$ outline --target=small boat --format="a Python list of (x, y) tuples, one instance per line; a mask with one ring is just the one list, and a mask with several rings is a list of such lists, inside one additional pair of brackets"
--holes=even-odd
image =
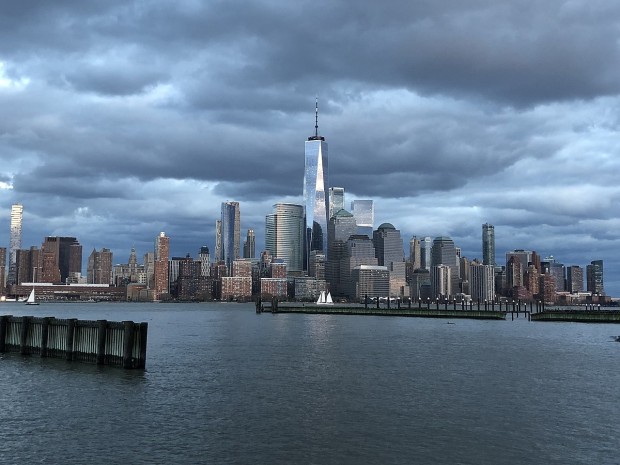
[(330, 292), (325, 293), (325, 291), (321, 291), (321, 293), (316, 303), (316, 304), (321, 305), (333, 305), (333, 301)]
[(38, 305), (40, 304), (36, 301), (35, 294), (35, 293), (34, 286), (28, 298), (25, 302), (28, 305)]

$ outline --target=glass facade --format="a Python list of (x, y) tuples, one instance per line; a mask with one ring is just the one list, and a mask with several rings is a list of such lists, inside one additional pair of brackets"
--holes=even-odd
[(329, 197), (327, 189), (328, 183), (328, 147), (323, 137), (317, 135), (309, 138), (305, 143), (305, 173), (303, 191), (305, 214), (305, 224), (306, 234), (304, 252), (305, 269), (307, 270), (310, 251), (316, 250), (327, 253), (327, 230), (329, 207)]
[(240, 211), (238, 202), (224, 202), (221, 206), (221, 241), (222, 247), (221, 249), (222, 255), (221, 259), (225, 262), (230, 273), (232, 269), (232, 262), (240, 257)]
[(482, 225), (482, 243), (483, 265), (491, 265), (495, 266), (495, 243), (494, 226), (490, 224), (486, 223)]
[(274, 257), (283, 260), (286, 264), (288, 272), (299, 272), (303, 270), (303, 253), (304, 235), (303, 206), (292, 204), (280, 203), (273, 206), (273, 213), (266, 216), (265, 243), (265, 248)]
[(355, 200), (351, 202), (351, 211), (355, 218), (357, 226), (357, 234), (363, 235), (367, 235), (371, 238), (373, 237), (374, 219), (374, 205), (373, 200)]
[(337, 212), (345, 208), (344, 188), (340, 187), (330, 187), (329, 190), (329, 217), (330, 219), (335, 216)]

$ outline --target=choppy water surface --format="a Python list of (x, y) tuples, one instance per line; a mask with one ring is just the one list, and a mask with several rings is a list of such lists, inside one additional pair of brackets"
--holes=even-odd
[(620, 333), (620, 325), (459, 320), (449, 325), (446, 320), (409, 318), (268, 314), (256, 315), (251, 304), (98, 304), (43, 304), (35, 310), (18, 304), (0, 304), (0, 314), (144, 321), (150, 323), (146, 372), (140, 372), (13, 355), (0, 355), (0, 463), (299, 463), (330, 464), (357, 463), (481, 464), (620, 464), (617, 439), (620, 435), (620, 345), (610, 338)]

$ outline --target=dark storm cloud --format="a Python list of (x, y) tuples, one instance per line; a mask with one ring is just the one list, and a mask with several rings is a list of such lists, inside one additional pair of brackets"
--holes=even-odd
[[(319, 131), (329, 142), (330, 184), (344, 186), (349, 198), (376, 198), (379, 218), (402, 226), (403, 234), (424, 230), (433, 235), (454, 234), (468, 254), (478, 253), (480, 222), (495, 222), (501, 247), (535, 247), (568, 255), (571, 247), (608, 257), (618, 245), (617, 187), (620, 71), (620, 5), (607, 1), (393, 1), (358, 4), (339, 1), (298, 2), (262, 1), (239, 3), (222, 1), (72, 2), (27, 1), (5, 3), (0, 8), (0, 204), (7, 211), (12, 201), (23, 201), (29, 226), (45, 234), (70, 230), (98, 244), (105, 235), (128, 256), (130, 246), (152, 247), (152, 237), (163, 229), (173, 238), (173, 254), (183, 254), (213, 240), (213, 226), (223, 200), (241, 200), (243, 228), (254, 227), (260, 240), (265, 216), (278, 201), (300, 202), (303, 174), (303, 142), (314, 130), (314, 97), (319, 95)], [(542, 224), (549, 239), (535, 235)], [(7, 231), (3, 214), (0, 229)]]

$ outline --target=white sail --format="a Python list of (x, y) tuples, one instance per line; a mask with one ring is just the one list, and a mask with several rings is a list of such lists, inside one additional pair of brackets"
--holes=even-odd
[(331, 294), (329, 291), (326, 297), (325, 303), (328, 304), (333, 304), (333, 300), (332, 299)]
[(321, 291), (321, 293), (316, 303), (318, 304), (322, 304), (325, 303), (326, 296), (324, 291)]
[(29, 305), (38, 305), (38, 302), (36, 302), (35, 293), (35, 291), (34, 286), (29, 296), (25, 303)]

